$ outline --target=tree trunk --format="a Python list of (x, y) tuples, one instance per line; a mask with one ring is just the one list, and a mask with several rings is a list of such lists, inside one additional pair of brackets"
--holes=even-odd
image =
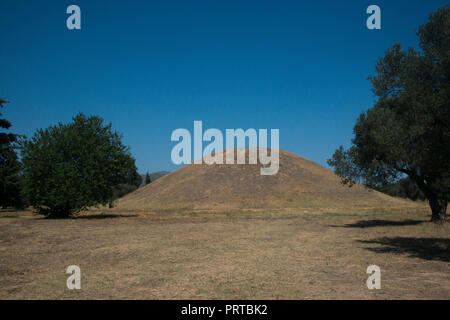
[(416, 182), (418, 187), (423, 193), (428, 200), (432, 213), (431, 222), (444, 222), (447, 218), (447, 203), (448, 205), (447, 196), (445, 193), (443, 199), (438, 199), (435, 192), (431, 191), (424, 181), (423, 178), (416, 175), (412, 173), (408, 173), (411, 178)]
[(432, 216), (431, 221), (436, 222), (442, 222), (446, 220), (447, 216), (447, 207), (448, 203), (447, 200), (438, 200), (434, 198), (430, 199), (429, 200), (429, 204), (432, 211)]

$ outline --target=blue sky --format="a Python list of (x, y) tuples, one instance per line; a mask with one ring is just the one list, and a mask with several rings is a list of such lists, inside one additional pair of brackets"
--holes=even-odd
[[(415, 32), (418, 26), (426, 22), (430, 13), (445, 5), (447, 1), (434, 0), (358, 1), (299, 1), (169, 1), (80, 1), (38, 1), (2, 0), (0, 4), (0, 38), (2, 42), (0, 53), (0, 97), (12, 102), (2, 111), (13, 124), (13, 131), (31, 137), (36, 129), (47, 127), (60, 121), (67, 122), (78, 112), (99, 115), (125, 136), (123, 142), (130, 146), (140, 172), (176, 169), (169, 156), (175, 143), (170, 141), (171, 132), (180, 127), (193, 131), (193, 120), (202, 120), (204, 129), (249, 128), (280, 129), (280, 148), (308, 158), (323, 165), (339, 145), (349, 145), (355, 120), (361, 112), (372, 106), (375, 100), (367, 77), (373, 74), (376, 60), (396, 41), (406, 46), (418, 47)], [(382, 30), (366, 29), (366, 7), (375, 3), (381, 8)], [(66, 25), (66, 7), (76, 3), (81, 9), (81, 30), (67, 30)]]

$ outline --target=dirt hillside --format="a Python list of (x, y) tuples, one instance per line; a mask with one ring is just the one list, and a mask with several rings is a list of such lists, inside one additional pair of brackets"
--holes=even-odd
[(164, 210), (175, 209), (198, 210), (236, 210), (249, 209), (334, 211), (349, 210), (381, 210), (385, 208), (406, 208), (419, 206), (411, 201), (391, 197), (376, 191), (370, 191), (360, 185), (356, 185), (351, 188), (341, 185), (338, 177), (330, 170), (314, 162), (289, 152), (280, 150), (280, 164), (279, 171), (276, 175), (264, 176), (260, 174), (261, 164), (253, 165), (219, 165), (193, 164), (187, 165), (118, 200), (116, 204), (116, 210)]

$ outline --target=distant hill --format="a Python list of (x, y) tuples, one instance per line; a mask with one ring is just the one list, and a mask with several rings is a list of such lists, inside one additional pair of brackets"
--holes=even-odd
[(207, 165), (189, 164), (133, 192), (118, 200), (116, 209), (139, 210), (184, 209), (193, 210), (229, 210), (254, 209), (314, 211), (322, 211), (326, 212), (348, 210), (370, 210), (377, 211), (386, 208), (401, 208), (418, 206), (413, 201), (392, 197), (377, 191), (369, 190), (358, 184), (350, 188), (341, 185), (340, 180), (332, 171), (314, 162), (291, 153), (280, 150), (280, 166), (278, 174), (271, 176), (260, 176), (260, 165)]
[[(150, 173), (150, 177), (152, 182), (170, 173), (169, 171), (157, 171), (159, 172)], [(138, 187), (141, 187), (145, 185), (145, 180), (146, 174), (141, 174), (142, 181), (140, 186)]]

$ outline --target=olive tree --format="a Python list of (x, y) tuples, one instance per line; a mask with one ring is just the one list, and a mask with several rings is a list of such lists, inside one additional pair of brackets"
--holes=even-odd
[(433, 221), (441, 221), (447, 218), (447, 205), (450, 198), (450, 8), (446, 6), (431, 15), (427, 23), (419, 27), (418, 33), (420, 50), (409, 49), (404, 51), (399, 43), (392, 46), (376, 64), (376, 75), (370, 78), (374, 93), (378, 98), (376, 105), (360, 115), (354, 127), (354, 136), (351, 146), (347, 151), (341, 146), (328, 162), (342, 179), (342, 183), (351, 185), (356, 181), (372, 187), (394, 182), (406, 176), (416, 183), (429, 202), (431, 208)]

